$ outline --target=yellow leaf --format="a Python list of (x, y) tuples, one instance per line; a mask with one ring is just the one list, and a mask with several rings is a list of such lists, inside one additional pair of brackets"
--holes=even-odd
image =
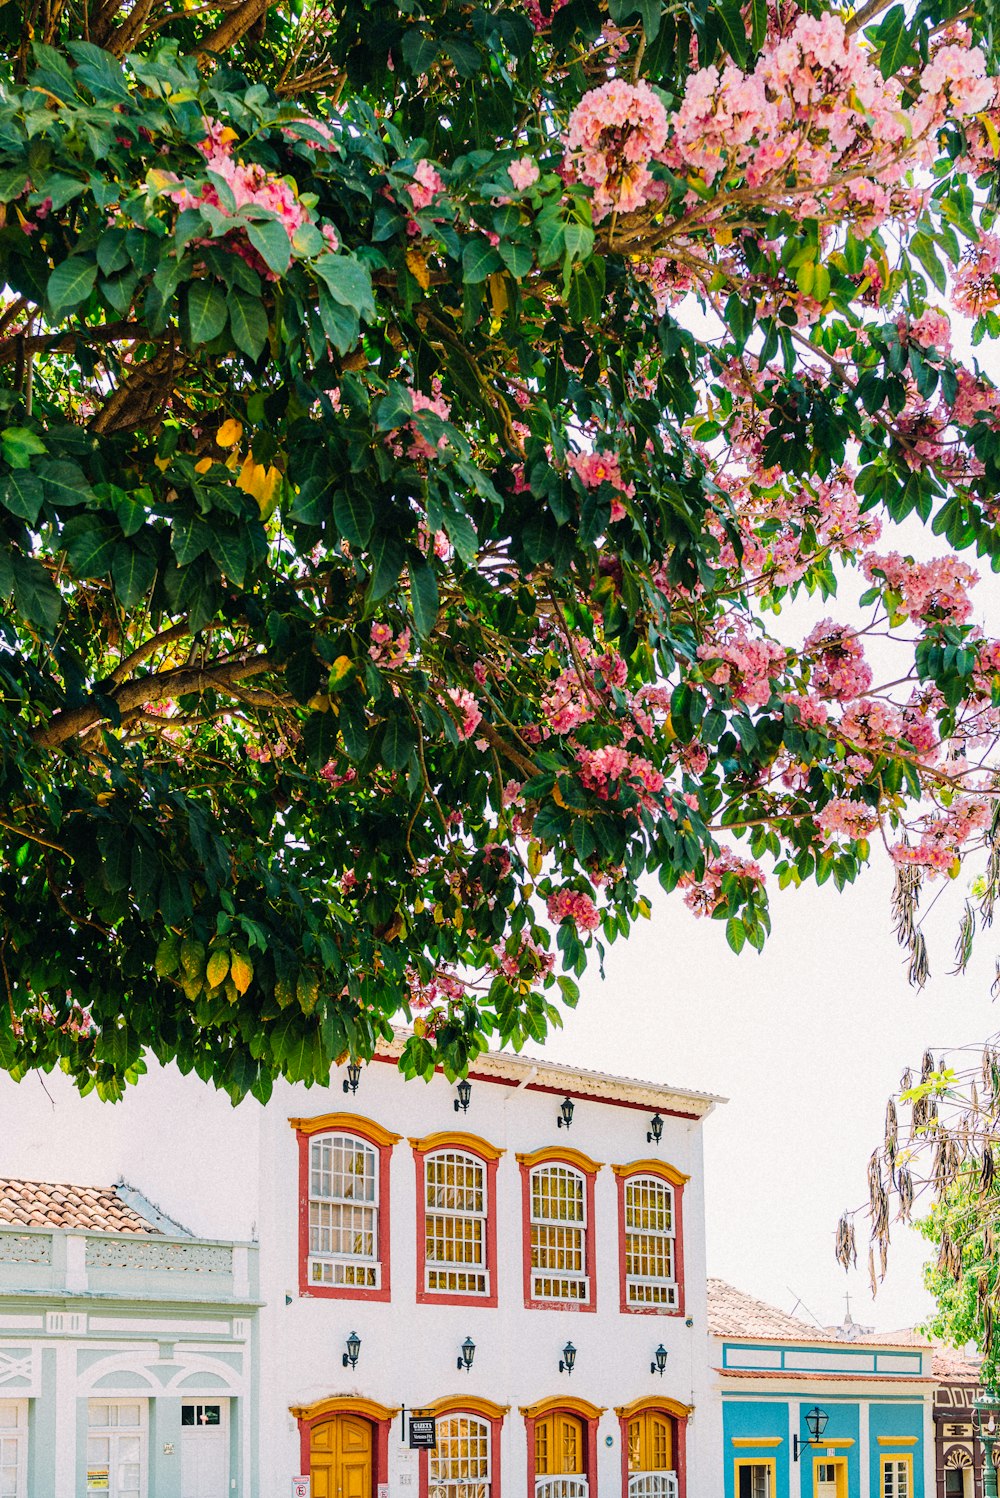
[(106, 805), (114, 798), (115, 792), (111, 791), (105, 791), (97, 794), (96, 799), (97, 803), (102, 806)]
[(199, 473), (205, 473), (211, 468), (213, 461), (210, 457), (206, 457), (195, 463), (195, 471)]
[(231, 952), (230, 971), (232, 980), (237, 990), (241, 994), (245, 993), (253, 977), (253, 968), (248, 956), (240, 952)]
[(489, 287), (493, 313), (495, 318), (500, 319), (508, 307), (508, 294), (505, 274), (501, 272), (493, 272), (489, 278)]
[(405, 257), (408, 270), (422, 290), (428, 290), (430, 283), (430, 276), (426, 259), (418, 249), (412, 247), (406, 251)]
[(237, 482), (237, 487), (256, 498), (262, 519), (268, 519), (276, 507), (280, 491), (281, 471), (272, 465), (268, 467), (255, 463), (251, 452), (243, 462)]
[(722, 246), (726, 246), (733, 242), (733, 231), (728, 228), (720, 228), (715, 230), (713, 237), (716, 244)]
[(533, 840), (529, 843), (527, 863), (529, 872), (533, 878), (537, 877), (541, 870), (542, 864), (542, 858), (540, 846), (537, 841)]
[(166, 471), (170, 464), (170, 459), (166, 458), (158, 457), (154, 459), (155, 466), (162, 472)]
[(354, 663), (351, 658), (346, 655), (341, 655), (336, 658), (331, 667), (328, 679), (328, 685), (332, 691), (339, 688), (352, 673), (354, 669)]
[(1000, 135), (988, 112), (985, 111), (976, 115), (977, 120), (981, 123), (987, 135), (995, 158), (1000, 156)]
[(242, 424), (234, 418), (228, 418), (219, 429), (216, 435), (216, 442), (219, 447), (231, 447), (239, 442), (243, 431)]
[(220, 138), (220, 143), (224, 145), (228, 144), (239, 138), (237, 132), (230, 127), (225, 127), (221, 133)]
[(552, 796), (556, 804), (564, 808), (568, 809), (567, 804), (563, 797), (558, 781), (553, 784), (552, 792)]
[(217, 988), (228, 975), (230, 967), (230, 955), (227, 949), (217, 948), (212, 950), (209, 956), (206, 971), (206, 976), (209, 988)]

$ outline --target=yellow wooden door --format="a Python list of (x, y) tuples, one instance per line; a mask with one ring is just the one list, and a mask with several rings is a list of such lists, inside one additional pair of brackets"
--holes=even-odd
[(312, 1480), (312, 1498), (372, 1498), (372, 1426), (367, 1420), (346, 1414), (336, 1416), (313, 1427), (311, 1432), (310, 1465)]
[(630, 1472), (673, 1471), (673, 1449), (671, 1420), (665, 1415), (655, 1410), (641, 1412), (629, 1422), (628, 1435), (628, 1463)]
[(565, 1474), (582, 1474), (584, 1470), (584, 1427), (581, 1419), (558, 1411), (537, 1419), (535, 1426), (535, 1471), (537, 1476)]

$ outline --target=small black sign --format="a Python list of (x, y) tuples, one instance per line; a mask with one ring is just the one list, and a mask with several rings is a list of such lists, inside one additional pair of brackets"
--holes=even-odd
[(436, 1422), (434, 1417), (417, 1417), (411, 1416), (409, 1420), (409, 1449), (436, 1449)]

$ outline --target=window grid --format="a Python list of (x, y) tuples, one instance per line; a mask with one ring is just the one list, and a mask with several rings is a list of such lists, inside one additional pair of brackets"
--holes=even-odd
[(883, 1493), (882, 1498), (911, 1498), (910, 1487), (910, 1471), (909, 1462), (904, 1459), (890, 1459), (883, 1459)]
[(310, 1140), (309, 1199), (309, 1279), (312, 1284), (378, 1289), (382, 1281), (378, 1252), (378, 1153), (374, 1148), (353, 1135), (330, 1134)]
[(535, 1483), (535, 1498), (588, 1498), (589, 1488), (586, 1477), (561, 1475), (552, 1477), (537, 1477)]
[(640, 1176), (626, 1181), (624, 1204), (625, 1218), (626, 1300), (628, 1305), (676, 1307), (679, 1302), (675, 1271), (675, 1225), (673, 1191), (666, 1183), (654, 1177)]
[(428, 1454), (429, 1498), (489, 1498), (491, 1473), (491, 1428), (489, 1422), (473, 1416), (455, 1415), (437, 1421), (436, 1432), (437, 1448)]
[(427, 1291), (464, 1294), (488, 1294), (489, 1278), (486, 1259), (488, 1194), (486, 1166), (475, 1157), (456, 1151), (439, 1151), (425, 1156), (425, 1287)]
[(628, 1498), (678, 1498), (679, 1491), (676, 1473), (668, 1470), (657, 1470), (649, 1472), (638, 1472), (630, 1473), (628, 1483)]
[(737, 1498), (773, 1498), (772, 1469), (771, 1463), (740, 1463), (737, 1468)]
[(144, 1498), (146, 1491), (145, 1406), (138, 1402), (112, 1402), (90, 1401), (88, 1407), (87, 1465), (88, 1475), (88, 1491), (101, 1492), (109, 1498)]
[(537, 1168), (530, 1173), (531, 1286), (533, 1299), (585, 1301), (589, 1298), (589, 1280), (586, 1273), (586, 1185), (584, 1177), (577, 1171), (567, 1166), (557, 1164)]
[(23, 1498), (25, 1490), (26, 1435), (26, 1406), (19, 1402), (0, 1400), (0, 1498)]

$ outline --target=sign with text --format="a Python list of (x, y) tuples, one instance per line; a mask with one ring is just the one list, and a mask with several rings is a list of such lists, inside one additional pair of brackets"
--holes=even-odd
[(307, 1475), (293, 1477), (291, 1481), (291, 1498), (311, 1498), (311, 1477)]
[(411, 1416), (409, 1420), (409, 1449), (436, 1449), (436, 1423), (434, 1417), (417, 1417)]

